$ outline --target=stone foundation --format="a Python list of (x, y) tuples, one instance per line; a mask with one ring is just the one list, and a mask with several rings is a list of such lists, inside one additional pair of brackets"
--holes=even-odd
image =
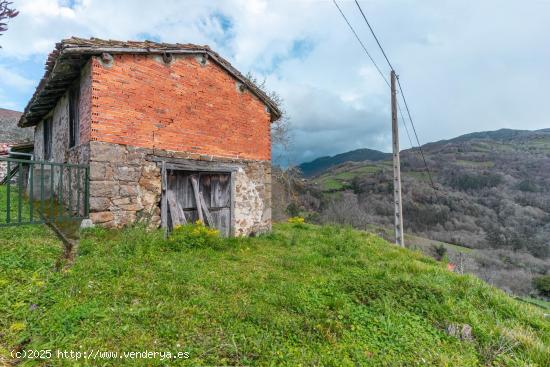
[(161, 186), (160, 169), (157, 164), (146, 159), (152, 152), (147, 149), (91, 141), (90, 146), (90, 219), (96, 224), (100, 224), (109, 227), (120, 227), (139, 220), (148, 221), (154, 226), (160, 225), (160, 209), (159, 205), (161, 193)]
[(232, 228), (235, 235), (247, 235), (260, 233), (271, 230), (271, 163), (267, 161), (252, 161), (220, 159), (214, 157), (178, 152), (164, 151), (93, 141), (90, 144), (90, 218), (94, 223), (109, 227), (121, 227), (136, 221), (144, 221), (155, 227), (160, 226), (161, 176), (160, 159), (166, 158), (174, 162), (192, 162), (203, 161), (230, 163), (237, 168), (233, 173), (234, 181), (232, 196), (233, 204)]

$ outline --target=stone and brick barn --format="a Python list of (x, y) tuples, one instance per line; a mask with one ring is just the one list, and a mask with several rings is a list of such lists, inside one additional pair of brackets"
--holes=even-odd
[(35, 127), (35, 159), (90, 165), (90, 218), (94, 223), (112, 227), (119, 227), (138, 220), (146, 220), (153, 225), (171, 226), (201, 218), (227, 235), (248, 235), (269, 230), (271, 226), (271, 123), (280, 117), (280, 112), (275, 104), (266, 94), (209, 47), (190, 44), (170, 44), (150, 42), (129, 42), (72, 38), (60, 41), (47, 59), (45, 74), (19, 121), (19, 127)]
[[(33, 138), (33, 133), (32, 129), (22, 129), (17, 126), (17, 123), (21, 116), (21, 112), (0, 108), (0, 157), (8, 157), (9, 149), (13, 147), (31, 142)], [(0, 182), (5, 178), (7, 166), (5, 162), (0, 162)]]

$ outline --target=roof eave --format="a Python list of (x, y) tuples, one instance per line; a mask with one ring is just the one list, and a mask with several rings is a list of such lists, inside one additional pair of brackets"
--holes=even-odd
[[(260, 89), (244, 76), (228, 62), (208, 47), (198, 47), (195, 49), (180, 49), (176, 48), (172, 49), (139, 48), (111, 47), (91, 47), (73, 46), (67, 44), (56, 50), (58, 55), (55, 55), (55, 62), (48, 77), (40, 82), (35, 93), (31, 98), (19, 120), (18, 127), (29, 127), (37, 125), (39, 121), (29, 121), (28, 117), (32, 110), (36, 101), (44, 91), (48, 87), (56, 73), (56, 68), (59, 67), (59, 60), (63, 60), (64, 57), (74, 55), (81, 55), (86, 57), (86, 62), (89, 57), (100, 55), (103, 53), (122, 54), (162, 54), (166, 53), (177, 54), (206, 54), (235, 78), (247, 86), (247, 88), (268, 107), (271, 118), (271, 122), (278, 120), (282, 115), (281, 111), (273, 101)], [(80, 69), (83, 63), (81, 62)]]

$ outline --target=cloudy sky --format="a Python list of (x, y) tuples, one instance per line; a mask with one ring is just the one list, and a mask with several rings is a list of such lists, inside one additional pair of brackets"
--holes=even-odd
[[(46, 56), (58, 40), (72, 36), (208, 44), (229, 60), (244, 73), (251, 71), (282, 96), (291, 119), (292, 139), (289, 163), (297, 163), (318, 157), (364, 147), (389, 151), (391, 146), (389, 90), (350, 32), (331, 0), (318, 1), (244, 0), (211, 1), (53, 0), (12, 0), (21, 14), (9, 23), (9, 29), (0, 39), (0, 107), (22, 111), (42, 74)], [(361, 0), (361, 4), (376, 31), (401, 78), (421, 141), (426, 142), (449, 138), (468, 132), (505, 128), (528, 129), (550, 128), (550, 0), (421, 0)], [(385, 73), (389, 71), (354, 3), (349, 1), (338, 0), (340, 5)], [(408, 138), (401, 136), (402, 148), (409, 148)]]

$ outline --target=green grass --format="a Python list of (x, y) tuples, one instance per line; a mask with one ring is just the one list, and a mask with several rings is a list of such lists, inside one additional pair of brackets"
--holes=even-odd
[(550, 310), (550, 302), (540, 299), (528, 297), (522, 297), (524, 298), (519, 298), (526, 302), (534, 304), (548, 310)]
[[(434, 246), (442, 245), (449, 250), (453, 251), (457, 253), (461, 253), (468, 254), (473, 252), (474, 250), (470, 248), (440, 241), (433, 240), (426, 238), (409, 234), (405, 234), (405, 238), (406, 247), (414, 249), (420, 249), (426, 252), (430, 250)], [(394, 228), (390, 227), (386, 227), (378, 225), (372, 224), (367, 224), (365, 229), (373, 234), (377, 234), (388, 240), (393, 239), (395, 235), (394, 232)]]
[[(70, 270), (61, 273), (54, 270), (62, 249), (51, 233), (42, 226), (16, 228), (0, 231), (0, 356), (7, 360), (9, 351), (24, 341), (26, 349), (42, 349), (140, 351), (189, 351), (189, 360), (171, 360), (169, 365), (189, 365), (384, 366), (526, 366), (547, 366), (550, 362), (550, 323), (539, 308), (512, 299), (500, 291), (471, 276), (459, 276), (444, 269), (442, 265), (417, 253), (398, 248), (371, 234), (340, 227), (281, 224), (275, 226), (273, 233), (256, 237), (223, 240), (221, 249), (176, 247), (163, 239), (162, 230), (148, 231), (138, 227), (119, 231), (100, 229), (89, 230), (82, 235), (79, 256)], [(466, 323), (472, 326), (474, 339), (466, 342), (447, 335), (444, 330), (449, 323)], [(166, 360), (98, 360), (87, 365), (167, 365)], [(52, 359), (47, 365), (75, 365), (75, 361)], [(25, 361), (22, 365), (39, 365), (45, 361)]]
[(342, 182), (333, 178), (323, 178), (321, 181), (321, 186), (323, 191), (335, 191), (342, 190), (345, 186)]
[(473, 252), (474, 250), (470, 248), (440, 241), (432, 240), (425, 238), (417, 236), (411, 235), (404, 235), (406, 236), (405, 240), (409, 242), (405, 242), (411, 245), (410, 248), (416, 246), (420, 248), (423, 247), (427, 250), (429, 247), (442, 245), (449, 250), (459, 253), (468, 254)]
[(456, 160), (456, 164), (457, 164), (464, 167), (475, 168), (491, 168), (494, 166), (494, 162), (488, 161), (478, 161), (460, 160)]
[(535, 148), (539, 150), (546, 151), (550, 150), (550, 138), (545, 137), (541, 137), (541, 138), (532, 139), (526, 143), (526, 146)]
[[(9, 188), (9, 201), (8, 198), (8, 185), (0, 185), (0, 223), (7, 223), (8, 219), (8, 201), (9, 203), (9, 216), (10, 222), (22, 221), (27, 222), (30, 220), (30, 209), (24, 191), (21, 196), (21, 200), (19, 200), (19, 191), (17, 185), (11, 184)], [(34, 219), (38, 219), (35, 214)]]
[(349, 186), (350, 182), (357, 176), (362, 176), (366, 174), (373, 174), (382, 170), (382, 166), (370, 165), (364, 165), (366, 166), (353, 167), (348, 170), (340, 172), (336, 172), (330, 171), (320, 176), (316, 181), (320, 183), (323, 191), (337, 191), (342, 190)]
[(412, 177), (417, 179), (417, 180), (429, 182), (429, 176), (427, 172), (413, 171), (407, 171), (402, 173), (403, 176)]
[[(45, 199), (42, 203), (40, 200), (33, 201), (32, 220), (35, 222), (43, 222), (42, 212), (47, 220), (54, 223), (57, 227), (62, 229), (67, 236), (71, 238), (78, 238), (80, 220), (73, 218), (67, 209), (58, 204), (56, 200)], [(25, 191), (23, 190), (20, 201), (18, 186), (13, 184), (9, 188), (10, 192), (9, 199), (10, 206), (9, 209), (10, 224), (15, 225), (18, 223), (30, 223), (31, 219), (31, 209), (29, 199)], [(8, 185), (0, 185), (0, 224), (8, 224), (8, 204)]]

